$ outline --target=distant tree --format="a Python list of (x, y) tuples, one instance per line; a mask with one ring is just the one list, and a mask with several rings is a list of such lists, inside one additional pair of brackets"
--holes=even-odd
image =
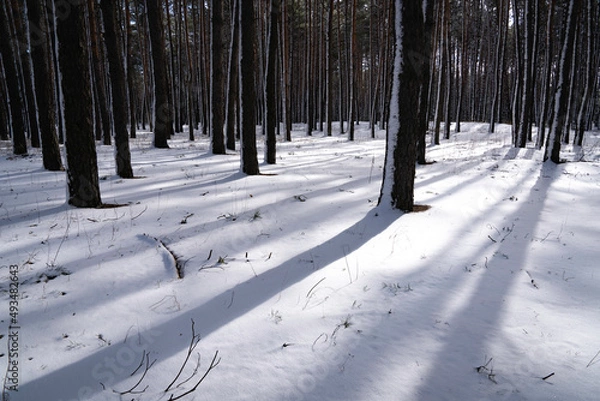
[(270, 0), (270, 11), (268, 41), (267, 70), (265, 84), (265, 98), (266, 114), (265, 121), (266, 127), (265, 134), (266, 132), (265, 161), (269, 164), (276, 164), (276, 137), (277, 115), (277, 105), (276, 86), (277, 72), (276, 68), (277, 64), (278, 36), (278, 21), (280, 12), (281, 0)]
[(254, 1), (250, 0), (241, 0), (240, 19), (240, 32), (241, 38), (240, 42), (241, 52), (240, 62), (241, 116), (241, 171), (249, 175), (255, 175), (260, 174), (257, 156), (256, 141), (256, 112), (255, 108), (257, 101), (255, 82), (255, 56), (254, 47), (256, 36), (254, 14)]
[[(78, 207), (98, 207), (102, 205), (100, 193), (95, 142), (93, 135), (91, 85), (85, 3), (71, 4), (69, 15), (58, 19), (57, 32), (59, 43), (59, 63), (62, 80), (61, 85), (63, 98), (65, 122), (67, 165), (68, 204)], [(62, 4), (62, 0), (55, 0), (56, 5)]]
[(64, 169), (62, 162), (58, 140), (57, 123), (56, 119), (55, 84), (54, 79), (55, 73), (51, 55), (51, 43), (49, 35), (47, 9), (45, 0), (27, 0), (31, 54), (32, 59), (38, 110), (42, 149), (43, 167), (50, 171), (59, 171)]
[(155, 97), (154, 104), (154, 146), (157, 148), (169, 148), (167, 140), (172, 137), (174, 133), (173, 122), (173, 117), (169, 99), (168, 72), (167, 74), (164, 30), (162, 20), (163, 9), (161, 0), (146, 0), (146, 6), (149, 31), (154, 74), (154, 93)]
[(414, 211), (414, 188), (415, 168), (417, 151), (416, 146), (420, 124), (418, 115), (415, 111), (419, 109), (419, 95), (424, 75), (424, 63), (413, 61), (420, 59), (424, 48), (424, 22), (422, 2), (418, 1), (396, 2), (395, 21), (395, 53), (390, 118), (387, 134), (386, 155), (383, 180), (379, 202), (407, 212)]
[(111, 122), (110, 103), (108, 90), (109, 86), (107, 82), (106, 59), (104, 40), (102, 33), (100, 10), (96, 6), (96, 0), (88, 0), (88, 7), (90, 39), (92, 67), (92, 94), (94, 102), (94, 113), (96, 120), (94, 125), (96, 130), (96, 140), (102, 140), (104, 145), (111, 145), (113, 131)]
[(8, 90), (10, 109), (11, 132), (13, 143), (13, 153), (16, 155), (28, 155), (27, 142), (25, 134), (24, 105), (19, 84), (19, 79), (17, 70), (15, 53), (14, 50), (9, 18), (7, 13), (9, 5), (7, 1), (0, 1), (0, 38), (0, 53), (2, 57)]
[(131, 158), (127, 127), (127, 84), (119, 28), (120, 24), (117, 18), (117, 11), (113, 0), (101, 0), (101, 6), (105, 30), (105, 37), (112, 93), (112, 109), (115, 137), (115, 149), (116, 173), (122, 178), (133, 178), (133, 173), (131, 165)]
[(211, 9), (211, 43), (210, 47), (211, 51), (211, 90), (210, 94), (211, 98), (211, 122), (212, 154), (226, 154), (224, 136), (224, 112), (225, 108), (224, 95), (224, 50), (223, 29), (224, 25), (223, 16), (223, 0), (212, 0)]
[(231, 31), (231, 42), (229, 50), (228, 70), (227, 75), (226, 126), (226, 147), (230, 150), (235, 150), (236, 134), (236, 129), (239, 119), (239, 113), (235, 113), (239, 108), (239, 62), (240, 22), (239, 20), (240, 0), (233, 0)]

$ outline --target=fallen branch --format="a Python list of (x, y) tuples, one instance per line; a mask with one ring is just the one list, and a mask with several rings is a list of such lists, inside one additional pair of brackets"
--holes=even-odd
[(182, 261), (181, 257), (173, 252), (161, 239), (151, 236), (147, 234), (143, 234), (146, 236), (153, 239), (163, 248), (169, 253), (172, 258), (174, 262), (178, 280), (184, 278), (184, 268), (185, 262)]

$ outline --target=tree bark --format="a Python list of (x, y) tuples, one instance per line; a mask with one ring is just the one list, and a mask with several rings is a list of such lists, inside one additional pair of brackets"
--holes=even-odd
[(101, 3), (105, 32), (105, 37), (110, 76), (111, 80), (112, 100), (112, 110), (115, 138), (115, 152), (116, 174), (122, 178), (134, 178), (132, 169), (127, 127), (127, 84), (124, 67), (124, 61), (122, 57), (122, 46), (118, 29), (117, 14), (113, 0), (102, 0)]
[(240, 19), (240, 32), (241, 36), (240, 43), (241, 50), (240, 65), (241, 112), (241, 171), (248, 175), (260, 175), (256, 146), (256, 112), (255, 108), (257, 99), (256, 92), (254, 75), (255, 71), (255, 57), (254, 46), (256, 33), (255, 28), (253, 0), (241, 0)]
[(148, 28), (150, 35), (151, 50), (154, 70), (154, 91), (155, 95), (154, 106), (154, 146), (157, 148), (169, 148), (167, 139), (173, 136), (174, 132), (173, 125), (173, 118), (169, 100), (168, 81), (168, 76), (166, 66), (165, 41), (162, 20), (162, 9), (160, 0), (146, 0), (146, 5), (148, 21)]
[(544, 157), (544, 161), (550, 160), (555, 163), (560, 163), (561, 135), (565, 125), (566, 115), (566, 111), (568, 107), (569, 91), (572, 82), (569, 82), (575, 37), (576, 25), (581, 6), (581, 0), (573, 0), (569, 3), (566, 24), (566, 30), (563, 41), (559, 63), (558, 84), (555, 96), (555, 105), (553, 121), (548, 136)]
[(211, 90), (210, 94), (211, 98), (211, 142), (213, 154), (226, 154), (223, 127), (224, 129), (224, 74), (223, 70), (224, 64), (223, 39), (223, 4), (222, 0), (212, 0), (211, 13)]
[(265, 102), (266, 110), (265, 121), (266, 125), (265, 160), (268, 164), (276, 164), (276, 136), (277, 114), (277, 100), (276, 87), (277, 75), (276, 71), (277, 61), (278, 37), (278, 21), (280, 12), (281, 0), (271, 0), (270, 5), (270, 19), (268, 39), (268, 49), (267, 66), (265, 88)]
[(55, 88), (54, 78), (55, 74), (50, 52), (51, 48), (47, 18), (45, 2), (40, 0), (27, 0), (27, 4), (30, 24), (29, 29), (30, 36), (31, 54), (33, 65), (37, 102), (39, 109), (39, 118), (42, 147), (43, 167), (50, 171), (59, 171), (64, 170), (61, 159), (56, 122), (56, 105), (54, 92)]
[[(92, 126), (92, 100), (87, 30), (85, 19), (85, 3), (71, 4), (70, 12), (68, 16), (58, 19), (57, 32), (59, 43), (59, 57), (65, 121), (67, 165), (68, 204), (78, 207), (98, 207), (102, 205), (98, 178), (97, 158)], [(55, 4), (59, 4), (62, 0), (55, 0)]]
[(3, 40), (0, 40), (0, 51), (3, 61), (10, 102), (11, 124), (11, 130), (13, 142), (13, 153), (16, 155), (26, 155), (28, 154), (24, 120), (24, 105), (19, 86), (19, 82), (17, 70), (15, 63), (15, 56), (11, 31), (7, 11), (8, 4), (5, 0), (0, 3), (0, 36)]
[(417, 111), (419, 106), (419, 95), (424, 73), (422, 64), (410, 62), (409, 57), (415, 54), (420, 54), (424, 47), (424, 32), (422, 2), (412, 1), (397, 2), (395, 25), (395, 34), (396, 40), (393, 85), (390, 115), (386, 148), (386, 158), (382, 188), (379, 203), (388, 204), (394, 208), (407, 212), (414, 211), (414, 187), (416, 152), (416, 142), (420, 125)]

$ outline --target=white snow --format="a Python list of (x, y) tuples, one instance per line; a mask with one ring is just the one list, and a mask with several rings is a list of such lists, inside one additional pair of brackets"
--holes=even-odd
[[(261, 165), (263, 176), (246, 177), (239, 172), (239, 157), (211, 155), (207, 137), (190, 144), (185, 133), (170, 142), (172, 149), (152, 149), (152, 135), (142, 132), (131, 143), (134, 172), (143, 179), (123, 180), (114, 176), (112, 147), (99, 146), (102, 200), (127, 205), (116, 209), (78, 209), (65, 206), (65, 174), (43, 171), (39, 152), (27, 158), (13, 158), (7, 141), (0, 144), (0, 371), (5, 373), (9, 355), (9, 265), (18, 265), (18, 392), (8, 391), (11, 400), (166, 400), (190, 390), (204, 374), (217, 350), (220, 361), (187, 400), (597, 400), (600, 380), (600, 275), (597, 271), (600, 242), (600, 133), (588, 133), (584, 149), (564, 148), (563, 158), (585, 161), (557, 165), (541, 163), (542, 151), (511, 149), (510, 126), (499, 126), (495, 134), (487, 134), (487, 124), (463, 123), (464, 132), (437, 146), (428, 148), (428, 158), (438, 163), (417, 168), (415, 202), (432, 206), (423, 213), (403, 214), (376, 207), (384, 161), (384, 132), (372, 141), (367, 123), (357, 126), (357, 140), (351, 144), (343, 137), (305, 137), (303, 128), (296, 125), (293, 143), (278, 143), (278, 165)], [(200, 340), (175, 386), (164, 392), (184, 362), (192, 336), (192, 322)], [(146, 355), (153, 364), (134, 391), (120, 396), (142, 378), (144, 366), (135, 371)], [(171, 250), (185, 265), (183, 279), (177, 279)], [(192, 373), (201, 354), (199, 372)]]

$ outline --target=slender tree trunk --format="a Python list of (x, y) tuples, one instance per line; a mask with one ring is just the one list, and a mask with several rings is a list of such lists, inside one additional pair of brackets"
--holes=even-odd
[[(127, 49), (126, 55), (127, 67), (127, 78), (129, 102), (129, 108), (130, 138), (136, 138), (136, 131), (137, 119), (136, 112), (137, 96), (135, 82), (135, 78), (136, 74), (134, 62), (134, 46), (132, 24), (132, 15), (130, 9), (130, 0), (125, 0), (125, 18)], [(136, 17), (136, 23), (139, 23)]]
[[(13, 21), (13, 28), (16, 35), (16, 42), (13, 42), (15, 51), (19, 57), (17, 64), (20, 68), (21, 81), (24, 89), (23, 98), (25, 109), (25, 122), (29, 129), (29, 137), (33, 148), (40, 148), (40, 134), (38, 118), (38, 107), (34, 90), (32, 61), (30, 55), (30, 50), (29, 37), (27, 33), (28, 29), (26, 22), (25, 9), (21, 2), (13, 2), (12, 6), (7, 10), (12, 17)], [(13, 8), (12, 13), (10, 9)]]
[(516, 147), (525, 148), (531, 127), (533, 107), (534, 83), (534, 38), (537, 33), (535, 31), (534, 0), (525, 0), (525, 12), (523, 21), (524, 25), (524, 43), (522, 81), (522, 90), (521, 88), (522, 99), (520, 103), (519, 120), (517, 127), (517, 138)]
[(282, 44), (281, 48), (282, 54), (282, 84), (283, 90), (282, 105), (284, 120), (285, 141), (291, 141), (292, 118), (291, 105), (291, 75), (289, 65), (290, 67), (290, 41), (289, 22), (287, 1), (282, 1), (282, 24), (281, 28)]
[(542, 101), (541, 111), (538, 124), (538, 134), (536, 140), (536, 148), (540, 149), (544, 146), (544, 142), (546, 135), (546, 128), (548, 120), (548, 116), (550, 95), (551, 76), (552, 68), (552, 57), (551, 52), (553, 41), (552, 41), (554, 5), (554, 0), (549, 0), (546, 24), (547, 24), (546, 29), (545, 58)]
[(239, 113), (236, 113), (236, 109), (239, 109), (239, 60), (240, 56), (239, 51), (239, 42), (240, 38), (239, 29), (239, 4), (240, 0), (232, 0), (234, 1), (231, 31), (231, 42), (229, 56), (227, 81), (227, 103), (226, 126), (226, 145), (228, 150), (235, 150), (236, 134), (236, 121), (239, 120)]
[(8, 90), (8, 95), (10, 100), (11, 126), (11, 130), (13, 142), (13, 153), (16, 155), (28, 155), (27, 142), (25, 134), (24, 113), (24, 108), (23, 101), (19, 87), (19, 82), (17, 70), (15, 62), (16, 59), (13, 48), (11, 31), (8, 18), (7, 9), (9, 6), (6, 1), (0, 1), (0, 36), (3, 40), (0, 40), (0, 53), (2, 56)]
[(104, 54), (104, 48), (101, 37), (101, 31), (98, 26), (99, 20), (99, 15), (96, 10), (96, 0), (88, 0), (89, 17), (90, 43), (91, 44), (92, 76), (93, 94), (96, 100), (94, 103), (97, 122), (96, 124), (97, 139), (102, 139), (104, 145), (111, 145), (112, 141), (112, 134), (111, 117), (109, 111), (109, 104), (110, 100), (107, 91), (108, 85), (106, 80), (107, 74), (105, 68), (105, 64), (106, 58)]
[(417, 162), (420, 164), (426, 164), (426, 137), (429, 123), (428, 118), (429, 100), (428, 96), (431, 79), (431, 70), (432, 48), (433, 32), (434, 28), (433, 13), (434, 6), (432, 1), (427, 1), (424, 18), (424, 28), (423, 47), (422, 54), (420, 58), (423, 63), (422, 68), (422, 77), (419, 98), (419, 124), (417, 150)]
[(351, 31), (350, 38), (349, 61), (349, 115), (348, 113), (349, 129), (348, 140), (354, 141), (355, 133), (356, 98), (356, 65), (355, 61), (357, 51), (356, 16), (357, 0), (353, 0), (351, 7)]
[[(100, 193), (95, 142), (92, 132), (92, 101), (87, 31), (86, 22), (85, 3), (71, 4), (70, 14), (63, 18), (58, 18), (57, 31), (59, 42), (59, 58), (64, 109), (66, 141), (68, 197), (68, 203), (77, 207), (98, 207), (102, 205)], [(59, 4), (62, 0), (55, 0), (55, 4)]]
[(265, 118), (266, 132), (265, 161), (269, 164), (276, 164), (276, 136), (277, 114), (277, 98), (276, 93), (277, 69), (278, 29), (278, 22), (281, 4), (281, 0), (270, 0), (270, 18), (268, 40), (268, 52), (265, 91), (265, 98), (266, 114)]
[(326, 126), (325, 130), (327, 136), (332, 136), (332, 131), (334, 98), (333, 85), (333, 59), (332, 61), (333, 53), (333, 22), (335, 2), (334, 0), (329, 0), (326, 40), (326, 54), (325, 58), (326, 68)]
[(223, 4), (222, 0), (212, 0), (211, 15), (211, 116), (211, 130), (212, 154), (226, 154), (223, 128), (224, 124), (224, 76), (223, 27)]
[(584, 133), (587, 125), (584, 120), (587, 118), (589, 103), (592, 94), (594, 83), (594, 75), (595, 71), (598, 71), (593, 64), (593, 35), (592, 12), (593, 14), (592, 0), (586, 0), (586, 27), (585, 50), (585, 56), (586, 58), (584, 72), (584, 80), (583, 95), (577, 117), (576, 130), (574, 141), (575, 146), (582, 146), (583, 142)]

